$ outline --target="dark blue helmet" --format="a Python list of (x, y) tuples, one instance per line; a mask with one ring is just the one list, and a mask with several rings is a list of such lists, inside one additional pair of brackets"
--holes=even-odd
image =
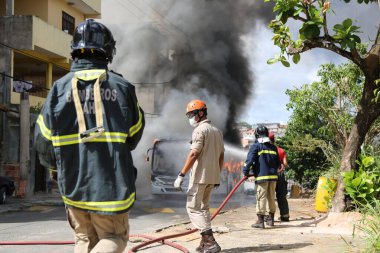
[(116, 42), (110, 30), (104, 25), (91, 19), (87, 19), (87, 20), (79, 24), (76, 28), (73, 36), (73, 40), (71, 44), (71, 52), (72, 58), (85, 58), (90, 54), (95, 54), (111, 63), (116, 50), (115, 47)]
[(264, 137), (268, 137), (269, 133), (268, 129), (267, 128), (267, 127), (261, 125), (257, 127), (255, 131), (255, 135), (256, 139), (259, 138)]

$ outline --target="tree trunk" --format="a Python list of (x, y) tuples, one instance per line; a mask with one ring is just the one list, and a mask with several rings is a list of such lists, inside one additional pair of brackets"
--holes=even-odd
[[(361, 101), (360, 100), (358, 111), (347, 142), (344, 149), (340, 168), (341, 172), (350, 171), (351, 169), (355, 169), (356, 163), (360, 150), (360, 148), (364, 141), (366, 135), (374, 121), (380, 116), (380, 105), (372, 100), (375, 98), (374, 90), (380, 87), (376, 85), (376, 80), (380, 79), (380, 25), (377, 32), (376, 40), (369, 51), (367, 57), (363, 59), (362, 64), (359, 66), (363, 72), (365, 77), (365, 81)], [(341, 175), (338, 180), (338, 185), (332, 204), (331, 212), (342, 212), (346, 210), (345, 199), (345, 189)]]
[[(355, 169), (356, 161), (360, 152), (360, 148), (363, 143), (365, 139), (366, 134), (369, 130), (372, 124), (380, 115), (380, 105), (372, 101), (374, 97), (374, 89), (376, 88), (374, 78), (366, 78), (363, 94), (355, 120), (351, 130), (350, 135), (344, 149), (340, 169), (341, 172), (350, 171), (351, 169)], [(338, 180), (338, 184), (336, 192), (333, 200), (332, 205), (331, 212), (341, 212), (345, 211), (346, 207), (345, 202), (345, 197), (344, 184), (341, 175)]]

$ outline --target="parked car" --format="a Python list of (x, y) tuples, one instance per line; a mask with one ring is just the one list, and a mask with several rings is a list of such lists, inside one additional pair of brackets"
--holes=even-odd
[(13, 194), (15, 190), (15, 186), (14, 181), (9, 178), (10, 177), (0, 176), (0, 204), (4, 204), (6, 200), (7, 197), (12, 195)]

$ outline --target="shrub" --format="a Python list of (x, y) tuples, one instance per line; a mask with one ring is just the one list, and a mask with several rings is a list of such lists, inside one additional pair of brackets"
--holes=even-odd
[(380, 199), (374, 199), (365, 204), (360, 205), (359, 210), (363, 213), (363, 217), (357, 227), (364, 233), (365, 240), (366, 244), (366, 248), (364, 252), (371, 253), (375, 253), (380, 252)]
[(343, 172), (343, 179), (345, 186), (346, 193), (358, 204), (366, 205), (370, 201), (374, 199), (378, 199), (380, 196), (380, 161), (378, 157), (368, 156), (364, 155), (360, 155), (359, 159), (356, 163), (360, 166), (358, 170), (354, 170), (347, 172)]

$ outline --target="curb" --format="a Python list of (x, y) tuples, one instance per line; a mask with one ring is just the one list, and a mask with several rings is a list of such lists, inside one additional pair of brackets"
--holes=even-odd
[(13, 212), (22, 211), (33, 206), (41, 205), (42, 206), (64, 206), (62, 199), (61, 199), (38, 200), (18, 199), (17, 201), (6, 202), (5, 204), (0, 205), (0, 214), (9, 212)]

